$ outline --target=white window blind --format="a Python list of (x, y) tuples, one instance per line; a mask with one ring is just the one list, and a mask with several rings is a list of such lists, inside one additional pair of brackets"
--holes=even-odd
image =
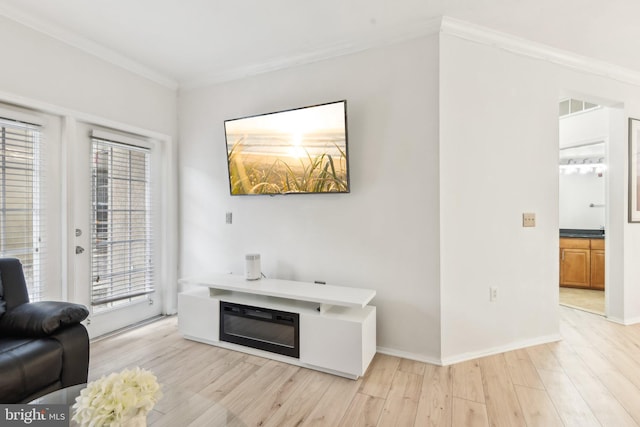
[(111, 306), (116, 302), (120, 302), (154, 292), (152, 222), (150, 170), (151, 153), (149, 149), (98, 138), (92, 136), (92, 239), (91, 262), (92, 278), (91, 303), (95, 306)]
[(43, 200), (41, 196), (41, 183), (43, 182), (42, 135), (40, 126), (9, 119), (0, 118), (0, 256), (19, 258), (22, 264), (31, 301), (40, 301), (45, 287), (42, 271), (45, 253), (44, 237), (45, 231), (42, 215), (44, 211)]

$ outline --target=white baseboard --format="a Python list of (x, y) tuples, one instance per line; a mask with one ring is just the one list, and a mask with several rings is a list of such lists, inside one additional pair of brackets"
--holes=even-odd
[(555, 342), (563, 340), (559, 333), (546, 336), (538, 337), (534, 339), (528, 340), (517, 341), (503, 346), (499, 346), (482, 350), (475, 352), (464, 353), (445, 358), (443, 360), (443, 366), (449, 365), (475, 359), (498, 354), (528, 347)]
[(377, 352), (383, 354), (403, 358), (435, 365), (441, 366), (442, 364), (440, 359), (426, 356), (419, 354), (408, 352), (398, 350), (384, 347), (377, 346)]
[(518, 341), (502, 346), (494, 347), (478, 351), (459, 354), (442, 359), (422, 355), (383, 347), (377, 347), (377, 352), (388, 355), (399, 357), (440, 366), (446, 366), (470, 360), (502, 353), (528, 347), (560, 341), (562, 338), (558, 333), (546, 336), (540, 337), (534, 339)]
[(606, 317), (606, 319), (612, 322), (626, 326), (628, 326), (640, 323), (640, 317), (635, 317), (627, 319), (622, 319), (615, 317)]

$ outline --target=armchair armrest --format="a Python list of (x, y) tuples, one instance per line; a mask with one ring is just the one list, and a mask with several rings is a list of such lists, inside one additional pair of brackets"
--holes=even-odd
[(48, 336), (69, 325), (77, 324), (83, 320), (88, 316), (89, 312), (83, 305), (65, 302), (53, 301), (25, 303), (9, 310), (0, 317), (0, 333), (4, 335), (18, 336), (41, 337)]

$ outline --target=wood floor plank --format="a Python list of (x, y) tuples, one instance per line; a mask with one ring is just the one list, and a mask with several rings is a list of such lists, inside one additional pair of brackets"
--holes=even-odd
[(613, 334), (598, 330), (594, 330), (592, 336), (594, 345), (588, 351), (593, 353), (592, 360), (596, 360), (597, 365), (595, 367), (600, 367), (601, 371), (605, 372), (609, 370), (619, 372), (637, 387), (640, 387), (640, 360), (629, 355), (640, 350), (640, 348), (629, 344), (625, 334), (615, 334), (616, 341), (611, 338)]
[(256, 365), (242, 361), (236, 364), (221, 375), (216, 379), (197, 392), (199, 394), (213, 401), (220, 401), (228, 395), (247, 380), (247, 379), (256, 375), (256, 371), (259, 369)]
[(640, 423), (640, 389), (625, 375), (620, 372), (617, 361), (610, 361), (599, 351), (591, 347), (580, 347), (577, 352), (580, 358), (588, 365), (598, 378), (634, 419), (636, 423)]
[(302, 383), (306, 383), (310, 371), (303, 369), (299, 369), (292, 376), (271, 390), (271, 392), (262, 399), (257, 399), (244, 409), (239, 416), (243, 425), (249, 425), (262, 426), (269, 422), (273, 416), (277, 413), (288, 400), (294, 396)]
[(163, 382), (168, 385), (176, 385), (180, 383), (186, 378), (200, 374), (208, 362), (217, 358), (222, 354), (218, 348), (215, 352), (210, 349), (208, 345), (204, 344), (200, 344), (199, 346), (184, 350), (175, 356), (178, 360), (183, 360), (188, 363), (184, 363), (177, 365), (172, 359), (167, 359), (165, 363), (155, 366), (155, 371), (158, 376), (162, 378)]
[(290, 379), (301, 368), (274, 361), (270, 361), (261, 367), (245, 362), (245, 364), (254, 367), (254, 371), (227, 391), (221, 399), (212, 399), (219, 404), (202, 413), (201, 416), (194, 420), (194, 424), (207, 425), (208, 420), (213, 418), (220, 417), (221, 409), (223, 409), (246, 424), (242, 416), (246, 413), (250, 413), (246, 409), (256, 405), (256, 400), (263, 396), (268, 396), (271, 398), (283, 389)]
[(354, 398), (360, 386), (360, 382), (344, 378), (332, 376), (330, 384), (324, 394), (318, 401), (315, 407), (301, 426), (310, 427), (332, 427), (338, 425), (348, 409), (351, 402)]
[[(289, 382), (293, 384), (290, 388), (291, 392), (288, 396), (286, 393), (277, 394), (281, 401), (274, 400), (276, 411), (268, 414), (259, 419), (255, 425), (263, 425), (267, 427), (294, 426), (299, 426), (309, 417), (319, 400), (325, 393), (331, 382), (331, 378), (324, 374), (306, 369), (302, 369), (293, 376)], [(250, 423), (246, 424), (252, 425), (254, 420)]]
[(562, 427), (563, 423), (552, 402), (546, 390), (542, 390), (518, 385), (514, 385), (515, 389), (523, 412), (527, 427)]
[(526, 348), (526, 351), (536, 369), (553, 370), (561, 371), (562, 368), (559, 362), (553, 353), (544, 344)]
[(519, 385), (533, 388), (544, 389), (544, 386), (532, 361), (526, 350), (522, 349), (518, 349), (510, 352), (504, 353), (511, 379), (514, 385)]
[(485, 404), (484, 404), (455, 397), (453, 399), (453, 426), (478, 427), (488, 427), (489, 425), (487, 413)]
[(363, 378), (359, 392), (368, 395), (385, 399), (390, 389), (392, 381), (400, 363), (399, 358), (383, 354), (377, 353), (372, 361), (370, 366)]
[(358, 392), (355, 396), (345, 415), (341, 421), (338, 427), (372, 427), (376, 426), (384, 405), (385, 399)]
[(184, 348), (161, 344), (154, 346), (150, 346), (140, 347), (141, 343), (134, 346), (128, 347), (116, 347), (118, 351), (125, 354), (120, 356), (116, 353), (110, 353), (108, 357), (104, 357), (92, 346), (91, 348), (90, 365), (94, 368), (89, 371), (89, 379), (93, 380), (116, 371), (122, 370), (126, 367), (132, 367), (145, 365), (147, 366), (151, 365), (155, 366), (163, 364), (172, 357), (184, 351)]
[(405, 372), (412, 373), (420, 375), (424, 375), (426, 367), (426, 363), (412, 360), (404, 358), (401, 358), (399, 365), (398, 370)]
[(482, 376), (488, 417), (490, 425), (495, 426), (513, 427), (526, 425), (522, 411), (519, 404), (513, 384), (511, 380), (503, 353), (498, 355), (489, 356), (479, 360)]
[(456, 397), (484, 404), (485, 402), (482, 378), (479, 362), (476, 360), (471, 360), (452, 365), (453, 381), (453, 397)]
[(443, 367), (432, 365), (427, 365), (426, 367), (419, 398), (415, 424), (416, 427), (448, 427), (452, 425), (452, 400), (453, 376), (451, 367)]
[(177, 334), (177, 330), (175, 318), (169, 318), (165, 320), (144, 326), (145, 328), (133, 329), (125, 333), (113, 336), (107, 339), (100, 339), (92, 341), (90, 356), (96, 367), (114, 360), (130, 363), (134, 362), (142, 355), (150, 356), (158, 353), (169, 347), (180, 347), (191, 346), (195, 343), (191, 341), (185, 340)]
[(237, 352), (230, 352), (225, 351), (218, 353), (211, 353), (208, 363), (202, 363), (199, 370), (192, 375), (184, 378), (176, 384), (177, 386), (195, 392), (199, 392), (217, 380), (238, 365), (242, 363), (248, 363), (244, 354)]
[(301, 368), (276, 361), (269, 361), (263, 366), (254, 371), (248, 378), (235, 387), (221, 399), (222, 403), (233, 411), (239, 413), (251, 405), (255, 405), (255, 399), (261, 393), (265, 394), (274, 392), (281, 389), (281, 386), (289, 380)]
[(586, 346), (591, 345), (590, 341), (572, 325), (565, 322), (561, 322), (560, 327), (560, 333), (564, 341), (568, 342), (575, 345), (581, 345)]
[(559, 414), (565, 426), (570, 427), (594, 427), (601, 426), (587, 403), (582, 397), (576, 387), (565, 372), (540, 370), (539, 374), (544, 386)]
[(583, 345), (606, 349), (607, 353), (612, 349), (625, 353), (634, 353), (640, 351), (640, 342), (635, 342), (634, 334), (631, 333), (634, 327), (625, 328), (621, 328), (621, 325), (615, 325), (612, 327), (609, 325), (602, 325), (598, 323), (590, 323), (588, 332), (589, 338), (589, 343)]
[(423, 376), (414, 373), (410, 373), (398, 370), (392, 382), (391, 388), (385, 402), (381, 416), (378, 425), (379, 427), (400, 426), (412, 426), (415, 422), (420, 392), (422, 388)]
[(565, 372), (598, 420), (603, 426), (622, 427), (639, 426), (619, 402), (581, 359), (572, 347), (568, 343), (559, 342), (546, 345), (555, 354), (556, 354)]
[(629, 351), (635, 352), (640, 350), (640, 324), (628, 325), (630, 326), (616, 325), (619, 326), (616, 331), (623, 338), (621, 339), (625, 344), (628, 343), (629, 345)]
[[(198, 419), (204, 412), (211, 409), (216, 403), (195, 393), (187, 393), (179, 398), (179, 404), (176, 405), (172, 402), (167, 403), (172, 407), (170, 411), (164, 412), (158, 417), (159, 411), (153, 411), (148, 418), (148, 423), (156, 427), (163, 427), (186, 426)], [(175, 398), (183, 391), (174, 391), (161, 399), (156, 406), (160, 405), (160, 402)]]
[(636, 423), (640, 425), (640, 390), (628, 380), (628, 379), (618, 372), (613, 371), (598, 378), (616, 399), (626, 410)]

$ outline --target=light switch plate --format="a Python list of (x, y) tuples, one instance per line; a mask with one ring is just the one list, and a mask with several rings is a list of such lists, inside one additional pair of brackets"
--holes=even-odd
[(536, 225), (536, 220), (535, 213), (523, 213), (522, 220), (523, 222), (522, 226), (525, 227), (535, 227)]

